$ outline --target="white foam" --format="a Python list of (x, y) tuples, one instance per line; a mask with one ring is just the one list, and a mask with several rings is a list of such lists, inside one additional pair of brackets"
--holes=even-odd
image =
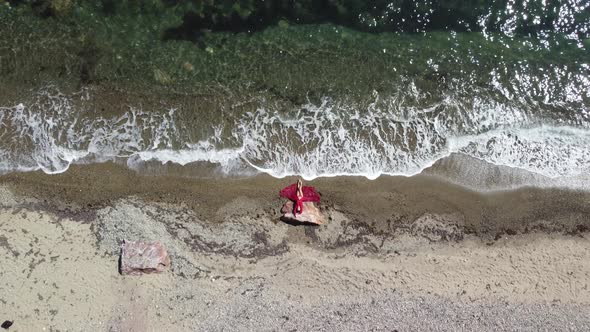
[[(240, 134), (244, 139), (244, 158), (252, 167), (276, 177), (299, 175), (307, 179), (348, 175), (361, 176), (374, 179), (383, 174), (412, 176), (433, 165), (436, 161), (455, 153), (460, 153), (496, 164), (522, 169), (549, 177), (571, 177), (588, 174), (590, 162), (590, 132), (582, 111), (577, 118), (573, 117), (570, 123), (583, 123), (581, 127), (558, 125), (569, 121), (563, 120), (554, 125), (541, 124), (539, 117), (519, 107), (483, 99), (477, 95), (470, 100), (470, 109), (452, 97), (423, 107), (406, 106), (404, 99), (399, 97), (381, 98), (376, 93), (374, 102), (365, 110), (351, 109), (344, 103), (338, 103), (326, 98), (318, 105), (306, 104), (286, 118), (276, 111), (261, 109), (246, 116), (241, 122)], [(454, 117), (449, 115), (454, 110)]]
[(122, 115), (110, 118), (94, 116), (92, 110), (74, 109), (73, 104), (74, 100), (87, 99), (87, 90), (73, 96), (66, 96), (50, 88), (39, 91), (35, 101), (29, 105), (19, 104), (13, 107), (0, 107), (0, 154), (2, 158), (0, 165), (0, 171), (5, 172), (17, 170), (41, 170), (50, 174), (65, 172), (71, 164), (89, 159), (96, 161), (104, 161), (119, 157), (127, 157), (147, 149), (171, 148), (178, 133), (173, 120), (175, 109), (160, 113), (145, 112), (140, 109), (131, 108)]
[[(228, 174), (252, 174), (244, 169), (252, 169), (278, 177), (298, 175), (310, 180), (318, 177), (361, 176), (374, 179), (382, 175), (413, 176), (453, 153), (461, 153), (493, 164), (517, 168), (552, 178), (584, 177), (590, 173), (590, 123), (587, 110), (571, 113), (567, 119), (553, 120), (553, 113), (544, 114), (522, 106), (521, 102), (500, 102), (481, 91), (468, 98), (448, 92), (439, 98), (424, 95), (410, 81), (408, 90), (392, 96), (382, 96), (375, 92), (371, 103), (364, 106), (344, 100), (323, 99), (319, 105), (309, 103), (288, 110), (262, 100), (255, 111), (225, 117), (218, 123), (202, 124), (208, 130), (178, 126), (181, 110), (175, 109), (148, 111), (132, 107), (121, 115), (110, 117), (101, 116), (92, 110), (74, 109), (73, 99), (88, 99), (88, 90), (72, 96), (65, 96), (51, 89), (41, 91), (36, 102), (0, 108), (0, 172), (40, 170), (50, 174), (64, 172), (73, 163), (96, 162), (126, 157), (129, 168), (139, 169), (140, 164), (151, 161), (184, 165), (201, 162), (218, 165), (220, 170)], [(511, 90), (499, 81), (493, 84), (499, 93), (512, 95)]]
[(492, 164), (519, 168), (553, 178), (566, 176), (571, 177), (587, 174), (590, 169), (590, 130), (564, 126), (553, 126), (542, 125), (532, 128), (508, 128), (495, 130), (477, 135), (454, 137), (450, 140), (450, 152), (457, 152), (486, 161)]
[(243, 149), (229, 149), (215, 150), (214, 148), (204, 149), (201, 147), (197, 146), (189, 149), (175, 150), (163, 149), (165, 150), (151, 150), (138, 152), (136, 155), (143, 161), (157, 160), (163, 163), (173, 162), (184, 166), (185, 165), (198, 161), (204, 161), (212, 163), (226, 164), (231, 161), (239, 158)]
[(240, 158), (243, 148), (229, 149), (216, 149), (209, 141), (201, 141), (196, 144), (187, 144), (187, 148), (179, 150), (175, 150), (167, 149), (142, 151), (130, 156), (127, 161), (127, 165), (132, 169), (140, 169), (143, 163), (151, 161), (159, 161), (161, 164), (172, 163), (178, 164), (183, 166), (189, 164), (199, 162), (206, 162), (212, 164), (218, 164), (219, 170), (226, 174), (239, 173), (245, 175), (248, 173), (241, 170), (241, 162)]

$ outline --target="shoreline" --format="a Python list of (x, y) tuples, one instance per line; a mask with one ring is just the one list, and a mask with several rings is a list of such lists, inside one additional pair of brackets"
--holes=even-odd
[[(503, 234), (524, 234), (538, 230), (543, 231), (576, 234), (587, 232), (590, 228), (590, 221), (585, 216), (590, 215), (590, 191), (562, 188), (524, 187), (513, 189), (480, 192), (443, 179), (434, 170), (420, 175), (410, 177), (384, 176), (374, 180), (358, 177), (320, 178), (307, 183), (316, 187), (322, 197), (322, 207), (324, 211), (336, 210), (370, 231), (392, 233), (398, 228), (406, 227), (425, 214), (445, 215), (466, 234), (473, 234), (486, 239), (492, 239)], [(54, 212), (57, 205), (70, 212), (68, 217), (87, 219), (92, 222), (92, 211), (111, 205), (119, 199), (136, 198), (148, 203), (167, 204), (186, 207), (206, 222), (219, 223), (227, 219), (222, 207), (233, 201), (240, 200), (248, 201), (242, 213), (278, 219), (282, 200), (278, 195), (278, 190), (295, 181), (293, 177), (279, 179), (263, 174), (241, 178), (191, 178), (180, 175), (144, 175), (117, 164), (109, 162), (100, 164), (74, 165), (65, 173), (48, 175), (40, 171), (24, 173), (13, 173), (0, 176), (0, 183), (8, 186), (17, 194), (36, 199), (39, 207), (43, 206)], [(479, 172), (484, 180), (486, 174)]]

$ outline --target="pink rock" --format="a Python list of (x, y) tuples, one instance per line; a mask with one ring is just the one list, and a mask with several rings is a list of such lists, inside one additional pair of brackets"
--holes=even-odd
[(126, 275), (139, 275), (151, 273), (159, 273), (164, 271), (170, 264), (170, 259), (166, 250), (163, 245), (159, 242), (128, 241), (126, 239), (122, 245), (120, 268), (121, 274)]
[(288, 200), (281, 209), (282, 217), (280, 218), (284, 221), (288, 222), (309, 223), (319, 225), (323, 224), (325, 218), (318, 208), (317, 208), (313, 202), (303, 202), (303, 213), (295, 215), (293, 213), (293, 202)]

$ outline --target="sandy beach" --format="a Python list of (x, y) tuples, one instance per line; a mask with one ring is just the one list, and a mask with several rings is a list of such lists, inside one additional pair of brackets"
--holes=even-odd
[[(12, 332), (63, 331), (282, 331), (590, 331), (590, 1), (363, 1), (27, 0), (0, 0), (0, 330)], [(300, 179), (316, 189), (282, 191)], [(303, 200), (304, 215), (291, 218)]]
[[(512, 191), (477, 193), (430, 176), (405, 177), (382, 177), (374, 181), (348, 177), (313, 181), (322, 196), (321, 209), (329, 221), (321, 226), (295, 226), (280, 222), (278, 189), (292, 180), (258, 176), (254, 178), (203, 180), (169, 176), (143, 176), (113, 164), (74, 166), (65, 174), (13, 173), (0, 179), (0, 254), (2, 258), (0, 319), (14, 321), (11, 331), (211, 331), (378, 330), (590, 330), (590, 241), (588, 237), (590, 194), (577, 191), (526, 188)], [(169, 250), (173, 267), (160, 275), (121, 276), (116, 268), (122, 240), (160, 240)]]

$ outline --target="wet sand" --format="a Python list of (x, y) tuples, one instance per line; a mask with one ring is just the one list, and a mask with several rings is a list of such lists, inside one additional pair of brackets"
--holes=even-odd
[[(419, 175), (411, 177), (382, 176), (375, 180), (358, 177), (321, 178), (311, 182), (321, 194), (323, 208), (339, 210), (352, 221), (375, 232), (389, 232), (399, 226), (407, 225), (426, 213), (441, 215), (453, 215), (454, 221), (467, 233), (472, 233), (485, 238), (498, 236), (504, 233), (510, 234), (525, 233), (536, 230), (559, 231), (570, 233), (584, 232), (590, 229), (590, 192), (586, 191), (551, 188), (526, 187), (513, 190), (504, 190), (481, 192), (451, 183), (433, 175)], [(192, 211), (204, 222), (222, 222), (227, 219), (227, 215), (222, 208), (231, 202), (244, 198), (251, 203), (235, 213), (253, 216), (266, 215), (272, 218), (276, 217), (282, 201), (278, 194), (279, 189), (296, 181), (295, 178), (278, 179), (265, 175), (243, 178), (221, 178), (202, 179), (168, 174), (180, 174), (174, 170), (158, 176), (146, 176), (117, 164), (73, 165), (66, 173), (47, 175), (42, 172), (14, 173), (0, 177), (0, 181), (20, 195), (33, 198), (48, 206), (66, 205), (67, 210), (81, 218), (99, 208), (111, 205), (120, 199), (132, 196), (147, 202), (162, 203), (185, 206)]]
[[(3, 269), (0, 280), (0, 320), (15, 320), (11, 331), (55, 330), (155, 331), (288, 330), (540, 330), (590, 330), (590, 249), (589, 230), (590, 194), (579, 191), (531, 188), (484, 193), (475, 192), (431, 176), (401, 177), (382, 177), (374, 181), (342, 177), (312, 181), (323, 197), (321, 207), (329, 222), (321, 226), (292, 226), (278, 220), (281, 201), (276, 192), (292, 180), (260, 176), (244, 179), (193, 179), (177, 176), (142, 176), (116, 164), (74, 166), (65, 174), (22, 173), (0, 176), (0, 253)], [(122, 276), (117, 273), (117, 255), (123, 239), (160, 240), (171, 253), (172, 268), (163, 274), (138, 277)]]

